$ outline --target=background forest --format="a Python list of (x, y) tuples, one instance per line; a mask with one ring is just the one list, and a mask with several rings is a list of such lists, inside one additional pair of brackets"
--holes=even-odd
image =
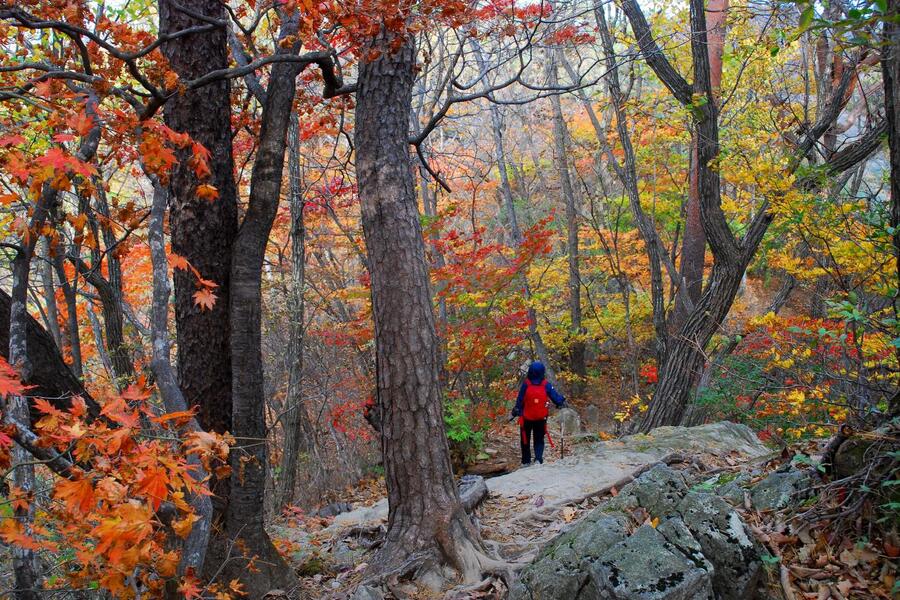
[[(50, 590), (103, 589), (114, 597), (252, 597), (297, 583), (265, 526), (287, 514), (312, 513), (362, 481), (384, 479), (393, 514), (376, 570), (404, 564), (416, 548), (435, 549), (467, 580), (488, 563), (459, 503), (452, 477), (493, 447), (519, 444), (506, 422), (527, 361), (541, 359), (591, 434), (603, 439), (670, 425), (730, 420), (747, 424), (775, 448), (809, 439), (844, 441), (856, 431), (876, 431), (897, 441), (900, 218), (899, 58), (896, 0), (821, 3), (719, 0), (662, 3), (624, 1), (323, 1), (26, 0), (0, 4), (0, 395), (0, 539), (5, 544), (0, 593), (36, 599)], [(859, 505), (896, 537), (896, 447), (877, 480), (860, 482)]]

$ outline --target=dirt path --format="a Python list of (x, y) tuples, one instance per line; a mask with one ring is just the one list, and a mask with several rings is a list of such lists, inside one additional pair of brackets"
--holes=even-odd
[[(650, 435), (637, 435), (606, 442), (592, 442), (583, 437), (579, 443), (567, 444), (570, 455), (546, 464), (532, 466), (486, 480), (490, 495), (477, 510), (475, 515), (487, 546), (501, 556), (518, 561), (527, 561), (540, 546), (598, 504), (602, 496), (609, 494), (613, 486), (622, 485), (660, 461), (681, 463), (682, 467), (708, 469), (723, 465), (731, 465), (766, 455), (770, 452), (747, 427), (730, 423), (717, 423), (693, 428), (671, 427), (657, 429)], [(319, 558), (338, 566), (339, 572), (329, 592), (342, 588), (353, 580), (353, 567), (365, 562), (368, 546), (365, 531), (377, 537), (387, 523), (388, 501), (384, 498), (371, 505), (340, 514), (326, 527), (314, 532), (302, 528), (278, 532), (278, 536), (291, 538), (304, 553), (313, 548)], [(326, 579), (319, 578), (317, 585), (325, 584)], [(299, 563), (309, 559), (296, 557)]]
[[(717, 423), (694, 428), (666, 427), (655, 430), (652, 435), (635, 435), (612, 441), (578, 444), (571, 447), (572, 454), (554, 462), (522, 468), (508, 474), (486, 480), (490, 495), (490, 502), (540, 498), (541, 507), (553, 508), (580, 502), (593, 495), (603, 492), (613, 485), (674, 453), (720, 457), (732, 455), (736, 457), (753, 458), (766, 454), (768, 450), (746, 427), (729, 423)], [(345, 528), (374, 526), (386, 521), (388, 512), (387, 500), (383, 499), (372, 506), (360, 508), (337, 516), (331, 528), (338, 530)]]

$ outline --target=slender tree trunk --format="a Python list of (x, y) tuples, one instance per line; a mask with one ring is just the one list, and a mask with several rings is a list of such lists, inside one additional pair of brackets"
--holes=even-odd
[[(120, 391), (130, 384), (134, 376), (134, 369), (131, 354), (124, 339), (124, 319), (121, 289), (117, 290), (111, 281), (101, 275), (99, 265), (88, 265), (78, 257), (70, 256), (69, 258), (80, 274), (93, 286), (101, 300), (105, 338), (105, 345), (115, 385)], [(104, 339), (101, 335), (98, 339), (98, 344), (103, 345)], [(116, 269), (110, 263), (110, 274)]]
[[(498, 105), (491, 103), (490, 107), (492, 128), (495, 148), (495, 153), (501, 184), (500, 188), (504, 209), (507, 215), (511, 236), (516, 247), (520, 247), (525, 241), (519, 223), (507, 167), (503, 133), (502, 120)], [(548, 378), (555, 384), (554, 372), (549, 361), (549, 355), (538, 327), (537, 312), (531, 301), (531, 290), (526, 273), (522, 273), (520, 278), (527, 309), (529, 336), (538, 359), (546, 366)]]
[(56, 300), (52, 261), (49, 242), (46, 238), (42, 238), (41, 247), (42, 259), (40, 264), (41, 282), (46, 308), (48, 325), (48, 329), (58, 349), (62, 351), (63, 346), (62, 341), (62, 334), (59, 325), (59, 315)]
[[(506, 213), (508, 225), (513, 242), (517, 248), (523, 244), (524, 238), (518, 219), (508, 168), (503, 132), (503, 122), (499, 107), (495, 102), (490, 102), (489, 107), (495, 155), (500, 181), (500, 191), (503, 209)], [(531, 302), (531, 290), (526, 273), (522, 273), (520, 278), (527, 309), (529, 336), (534, 352), (547, 369), (547, 378), (556, 385), (554, 371), (551, 367), (547, 350), (538, 327), (537, 312)], [(479, 67), (482, 71), (486, 71), (486, 65), (481, 48), (477, 41), (472, 41), (473, 46)]]
[(299, 128), (297, 114), (292, 112), (288, 135), (288, 149), (289, 197), (291, 217), (291, 286), (288, 298), (289, 326), (289, 374), (286, 407), (283, 419), (284, 443), (281, 466), (281, 476), (277, 506), (281, 507), (294, 502), (296, 495), (295, 484), (299, 465), (310, 468), (315, 448), (315, 435), (308, 415), (303, 392), (304, 340), (305, 306), (304, 298), (305, 288), (306, 234), (303, 211), (304, 204), (300, 166)]
[[(268, 465), (267, 424), (265, 418), (265, 394), (261, 339), (262, 300), (261, 295), (261, 274), (266, 247), (277, 210), (281, 191), (287, 131), (291, 117), (298, 68), (295, 63), (280, 62), (274, 65), (271, 72), (261, 119), (258, 148), (252, 171), (248, 207), (233, 247), (230, 282), (231, 360), (233, 410), (232, 431), (239, 446), (230, 453), (233, 472), (225, 523), (227, 535), (247, 547), (244, 556), (229, 560), (223, 567), (226, 573), (243, 581), (251, 597), (259, 597), (274, 588), (288, 589), (297, 584), (294, 575), (272, 544), (264, 525), (265, 494)], [(299, 16), (285, 15), (280, 40), (297, 34)], [(296, 53), (300, 44), (295, 43), (281, 52)], [(255, 572), (246, 567), (254, 556), (260, 560), (254, 562)]]
[[(668, 333), (666, 324), (665, 295), (662, 280), (662, 263), (665, 253), (653, 222), (644, 211), (641, 205), (636, 170), (636, 159), (627, 124), (627, 118), (624, 106), (625, 98), (621, 86), (612, 33), (609, 28), (603, 6), (596, 2), (594, 9), (604, 51), (604, 62), (607, 69), (605, 79), (611, 98), (616, 118), (616, 126), (619, 140), (623, 150), (623, 163), (619, 162), (609, 147), (607, 151), (607, 156), (623, 186), (629, 202), (629, 206), (645, 245), (650, 270), (652, 315), (655, 334), (655, 352), (658, 364), (662, 364), (667, 351)], [(595, 115), (592, 120), (599, 140), (605, 140), (605, 133), (601, 132), (598, 121)], [(589, 108), (589, 115), (594, 114), (593, 109)]]
[[(27, 333), (29, 318), (27, 306), (27, 298), (31, 260), (34, 254), (37, 234), (48, 218), (51, 205), (55, 204), (57, 197), (55, 190), (45, 183), (32, 214), (29, 224), (30, 235), (24, 236), (12, 264), (12, 284), (9, 320), (9, 346), (8, 361), (17, 371), (23, 383), (31, 379), (32, 369), (27, 348)], [(17, 600), (36, 600), (40, 599), (41, 578), (37, 570), (34, 550), (15, 545), (12, 548), (12, 562), (14, 573), (14, 595)], [(24, 495), (35, 493), (35, 469), (29, 453), (17, 444), (12, 450), (13, 483)], [(10, 394), (3, 409), (10, 417), (22, 423), (29, 423), (29, 402), (25, 396)], [(31, 501), (26, 508), (17, 507), (12, 511), (24, 534), (30, 535), (36, 509), (35, 504)]]
[(409, 118), (416, 67), (414, 42), (407, 36), (394, 51), (390, 46), (389, 34), (381, 33), (372, 42), (375, 59), (364, 53), (359, 66), (355, 134), (356, 162), (362, 219), (370, 270), (376, 348), (377, 400), (382, 416), (381, 438), (389, 505), (388, 533), (371, 569), (393, 570), (423, 551), (451, 563), (467, 579), (477, 579), (480, 570), (477, 554), (482, 544), (462, 506), (453, 478), (443, 418), (439, 355), (424, 246), (409, 156)]
[[(567, 129), (562, 111), (560, 98), (558, 93), (550, 96), (553, 118), (554, 159), (559, 177), (566, 213), (568, 270), (569, 313), (571, 322), (570, 329), (571, 340), (569, 346), (570, 369), (574, 378), (571, 390), (572, 396), (576, 398), (583, 395), (586, 375), (584, 329), (582, 325), (581, 306), (581, 284), (579, 268), (579, 226), (574, 189), (572, 184), (568, 158)], [(554, 54), (549, 68), (550, 72), (549, 86), (558, 86), (558, 49)]]
[[(148, 235), (153, 273), (151, 317), (152, 356), (150, 366), (156, 380), (156, 384), (167, 412), (178, 412), (187, 410), (188, 406), (178, 385), (175, 372), (170, 361), (170, 345), (168, 331), (168, 307), (170, 292), (168, 277), (168, 263), (165, 250), (164, 223), (167, 200), (167, 191), (154, 176), (150, 176), (153, 186), (153, 199), (148, 227)], [(198, 574), (203, 567), (208, 546), (213, 510), (210, 496), (198, 494), (189, 499), (197, 519), (181, 548), (182, 554), (178, 572), (182, 576), (189, 568)], [(208, 475), (196, 454), (192, 454), (187, 459), (195, 479), (200, 482), (205, 481)], [(196, 418), (192, 418), (187, 425), (188, 431), (196, 432), (201, 430)]]
[(65, 249), (59, 246), (53, 259), (53, 265), (59, 280), (66, 306), (66, 333), (65, 337), (68, 342), (72, 371), (79, 380), (83, 377), (82, 357), (78, 321), (76, 287), (78, 283), (77, 270), (71, 283), (68, 279), (64, 267), (64, 260)]
[[(882, 71), (888, 134), (890, 173), (890, 191), (891, 195), (890, 224), (893, 229), (892, 239), (897, 275), (893, 305), (895, 317), (900, 316), (900, 25), (896, 20), (900, 12), (900, 0), (888, 0), (887, 18), (883, 22), (883, 34), (885, 43), (882, 47)], [(900, 395), (894, 394), (891, 401), (890, 412), (894, 415), (900, 414)], [(896, 349), (896, 355), (900, 362), (900, 348)]]

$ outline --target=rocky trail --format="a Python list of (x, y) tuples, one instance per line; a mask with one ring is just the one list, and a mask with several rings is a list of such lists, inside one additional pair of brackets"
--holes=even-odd
[[(597, 548), (597, 540), (608, 540), (610, 548), (627, 541), (632, 545), (617, 549), (626, 565), (634, 563), (627, 556), (642, 544), (664, 548), (656, 525), (672, 516), (647, 500), (650, 494), (639, 489), (661, 489), (676, 480), (679, 496), (669, 500), (672, 511), (689, 492), (688, 482), (709, 480), (728, 472), (752, 469), (773, 454), (746, 426), (723, 422), (691, 428), (665, 427), (646, 435), (628, 436), (614, 441), (597, 441), (593, 436), (571, 436), (567, 456), (484, 480), (487, 492), (473, 511), (489, 551), (516, 565), (521, 581), (549, 581), (536, 595), (534, 586), (506, 589), (502, 581), (486, 579), (481, 589), (468, 589), (465, 594), (420, 590), (411, 585), (393, 581), (381, 588), (358, 587), (370, 553), (378, 545), (388, 519), (386, 498), (327, 518), (301, 518), (273, 532), (292, 549), (309, 597), (370, 599), (383, 598), (481, 597), (546, 598), (642, 598), (653, 599), (702, 598), (712, 589), (713, 575), (693, 565), (685, 574), (674, 573), (684, 561), (698, 559), (675, 552), (648, 560), (662, 561), (656, 567), (672, 580), (685, 576), (691, 585), (676, 587), (675, 594), (633, 594), (624, 588), (619, 595), (603, 595), (588, 584), (591, 558), (598, 559), (608, 548)], [(717, 495), (713, 507), (726, 513), (715, 517), (732, 531), (726, 535), (750, 534)], [(600, 521), (617, 531), (596, 531), (594, 526), (610, 501), (623, 502), (620, 516)], [(557, 556), (558, 541), (574, 537), (588, 539), (587, 545), (576, 543)], [(739, 504), (745, 501), (743, 490), (732, 484), (731, 493)], [(688, 530), (674, 522), (666, 527), (681, 536)], [(482, 483), (481, 478), (466, 477), (464, 483)], [(690, 548), (691, 533), (680, 542)], [(556, 578), (540, 571), (547, 567)], [(701, 510), (712, 511), (708, 501)], [(541, 561), (552, 555), (549, 566)], [(581, 591), (570, 588), (573, 580)], [(641, 531), (642, 524), (654, 530)], [(562, 554), (571, 554), (568, 564)], [(740, 597), (726, 594), (714, 597)]]

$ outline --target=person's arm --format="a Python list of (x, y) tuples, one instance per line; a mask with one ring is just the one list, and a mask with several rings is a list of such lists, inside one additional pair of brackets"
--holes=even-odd
[(566, 405), (565, 398), (555, 390), (550, 382), (546, 382), (546, 390), (549, 398), (553, 401), (557, 408), (561, 408)]
[(523, 404), (525, 394), (527, 386), (525, 382), (523, 382), (520, 388), (514, 410), (513, 409), (512, 416), (517, 417), (522, 414)]

